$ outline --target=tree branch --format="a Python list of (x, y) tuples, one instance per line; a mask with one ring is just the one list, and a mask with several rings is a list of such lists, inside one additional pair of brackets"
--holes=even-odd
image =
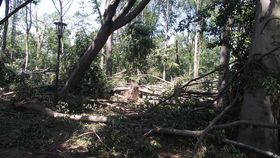
[(117, 21), (127, 15), (127, 14), (133, 6), (135, 4), (136, 0), (129, 0), (122, 11), (119, 13), (119, 16), (118, 14), (114, 21)]
[(112, 22), (112, 18), (115, 16), (116, 10), (120, 2), (120, 0), (113, 0), (115, 1), (111, 2), (111, 5), (110, 3), (104, 13), (104, 23), (108, 22)]
[(0, 25), (2, 25), (4, 23), (13, 15), (18, 11), (33, 1), (34, 0), (28, 0), (22, 4), (15, 9), (0, 21)]
[(134, 8), (135, 9), (126, 15), (127, 16), (122, 17), (115, 21), (114, 22), (112, 29), (113, 31), (118, 29), (125, 25), (134, 19), (145, 7), (150, 1), (151, 0), (143, 0)]
[(104, 22), (103, 21), (102, 15), (99, 7), (98, 4), (97, 0), (94, 0), (95, 6), (96, 11), (97, 10), (100, 21), (100, 22), (102, 26)]

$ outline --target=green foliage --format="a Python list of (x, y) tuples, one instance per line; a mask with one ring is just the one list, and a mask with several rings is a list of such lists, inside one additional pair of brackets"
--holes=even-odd
[(0, 61), (0, 86), (7, 86), (15, 80), (16, 76), (15, 72), (14, 72), (10, 69), (6, 68), (4, 64)]
[(278, 108), (279, 104), (280, 90), (280, 75), (275, 73), (269, 73), (271, 74), (267, 74), (263, 81), (262, 85), (265, 89), (267, 94), (271, 97), (272, 104), (274, 108)]
[[(100, 67), (98, 60), (92, 63), (89, 69), (83, 77), (83, 78), (80, 84), (75, 87), (75, 91), (79, 93), (92, 95), (95, 98), (101, 98), (105, 97), (106, 92), (106, 77), (104, 73)], [(92, 37), (96, 34), (94, 33), (89, 36), (83, 31), (79, 31), (76, 35), (75, 42), (75, 46), (68, 51), (67, 57), (64, 63), (63, 62), (64, 67), (68, 70), (68, 73), (63, 77), (67, 79), (72, 72), (72, 68), (74, 68), (76, 60), (85, 53), (88, 47), (91, 43)]]
[(156, 157), (156, 153), (154, 151), (159, 148), (159, 145), (154, 141), (150, 141), (150, 139), (148, 138), (143, 138), (143, 134), (133, 130), (129, 130), (121, 129), (122, 128), (115, 129), (115, 127), (111, 126), (108, 128), (101, 130), (103, 137), (100, 138), (104, 141), (102, 142), (98, 141), (98, 138), (94, 137), (92, 139), (93, 145), (90, 149), (92, 156), (117, 157)]
[(121, 47), (123, 48), (121, 48), (125, 55), (124, 56), (125, 59), (128, 60), (128, 65), (127, 63), (126, 68), (132, 73), (136, 73), (137, 69), (141, 71), (142, 72), (146, 72), (148, 68), (148, 64), (147, 59), (148, 55), (152, 52), (152, 50), (154, 47), (154, 43), (152, 37), (153, 29), (146, 25), (142, 23), (138, 22), (135, 22), (129, 25), (128, 25), (126, 29), (122, 38), (123, 43)]

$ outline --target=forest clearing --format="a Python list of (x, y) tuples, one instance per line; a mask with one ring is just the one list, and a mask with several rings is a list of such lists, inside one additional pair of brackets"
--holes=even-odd
[(86, 158), (97, 157), (106, 158), (113, 157), (124, 158), (129, 157), (152, 158), (280, 158), (279, 130), (280, 62), (279, 54), (280, 32), (280, 2), (276, 0), (161, 0), (103, 0), (2, 0), (0, 6), (0, 158)]

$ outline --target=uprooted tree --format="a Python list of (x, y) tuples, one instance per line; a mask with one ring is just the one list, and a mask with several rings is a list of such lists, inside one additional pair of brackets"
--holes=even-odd
[(111, 33), (125, 25), (135, 18), (145, 7), (149, 2), (151, 0), (143, 0), (136, 4), (136, 0), (129, 0), (126, 4), (122, 9), (118, 15), (116, 15), (116, 10), (120, 4), (120, 0), (111, 0), (110, 3), (104, 13), (103, 18), (103, 22), (101, 27), (97, 34), (97, 35), (92, 43), (82, 57), (78, 61), (74, 70), (67, 81), (60, 94), (64, 94), (69, 88), (74, 86), (78, 84), (83, 75), (89, 67), (91, 63), (97, 56), (100, 51), (105, 44), (111, 34)]

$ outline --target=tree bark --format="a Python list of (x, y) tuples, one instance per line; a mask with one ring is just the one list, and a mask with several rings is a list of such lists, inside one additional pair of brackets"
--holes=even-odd
[(97, 35), (92, 43), (84, 54), (79, 60), (74, 70), (71, 74), (70, 77), (61, 91), (60, 94), (65, 94), (65, 93), (69, 88), (79, 84), (80, 79), (81, 79), (86, 71), (89, 67), (91, 63), (97, 56), (99, 52), (105, 44), (112, 32), (120, 28), (128, 23), (138, 15), (145, 7), (149, 2), (151, 0), (143, 0), (139, 2), (137, 6), (133, 9), (132, 8), (137, 0), (129, 0), (120, 13), (116, 16), (116, 9), (118, 6), (120, 2), (120, 0), (114, 0), (116, 1), (111, 1), (110, 5), (107, 8), (104, 14), (104, 22), (99, 31)]
[[(279, 105), (272, 105), (272, 101), (270, 96), (267, 93), (263, 85), (266, 73), (275, 73), (279, 74), (280, 59), (278, 55), (276, 55), (280, 53), (279, 46), (275, 43), (280, 43), (280, 32), (279, 28), (280, 10), (280, 2), (275, 0), (258, 0), (257, 10), (256, 21), (253, 39), (251, 48), (249, 53), (250, 75), (252, 78), (252, 80), (246, 82), (258, 86), (249, 86), (245, 88), (244, 97), (241, 111), (240, 115), (240, 119), (252, 121), (256, 122), (273, 123), (277, 124), (278, 117), (278, 113)], [(239, 140), (242, 142), (259, 147), (260, 148), (274, 152), (278, 152), (278, 131), (276, 130), (255, 128), (251, 127), (240, 129), (239, 134)], [(255, 155), (251, 156), (254, 157)]]
[(195, 40), (195, 44), (194, 61), (194, 68), (193, 66), (194, 72), (194, 78), (197, 78), (199, 73), (200, 56), (200, 52), (201, 52), (200, 48), (201, 42), (201, 21), (200, 17), (201, 18), (199, 14), (200, 14), (199, 12), (200, 2), (201, 4), (200, 0), (196, 0), (196, 13), (198, 17), (199, 21), (197, 22), (196, 31)]
[(168, 37), (169, 28), (170, 14), (169, 16), (170, 2), (169, 0), (166, 0), (166, 7), (164, 13), (164, 37), (165, 35), (164, 42), (164, 54), (162, 64), (163, 62), (163, 70), (162, 75), (163, 80), (166, 80), (166, 61), (165, 59), (168, 52), (167, 53), (167, 48), (169, 36)]
[[(232, 18), (228, 18), (227, 22), (224, 27), (221, 34), (221, 41), (220, 60), (220, 67), (219, 74), (218, 89), (219, 93), (221, 93), (223, 89), (224, 89), (228, 82), (228, 66), (230, 58), (229, 41), (229, 37), (231, 29), (232, 21), (233, 20)], [(222, 107), (226, 105), (228, 101), (227, 100), (227, 96), (226, 92), (228, 91), (225, 91), (217, 101), (216, 107)], [(224, 4), (227, 9), (228, 0), (224, 0)], [(224, 12), (226, 12), (225, 10)]]
[(112, 55), (113, 37), (113, 32), (109, 37), (106, 43), (106, 71), (107, 77), (109, 80), (112, 76), (113, 71), (112, 73), (113, 66)]
[[(12, 19), (12, 23), (11, 34), (11, 38), (10, 42), (11, 42), (12, 51), (9, 53), (11, 53), (10, 55), (11, 61), (12, 63), (14, 56), (13, 58), (14, 54), (13, 56), (14, 51), (16, 51), (16, 47), (17, 45), (15, 37), (16, 35), (16, 28), (17, 30), (16, 26), (17, 26), (18, 17), (17, 13), (15, 13)], [(20, 2), (17, 0), (13, 0), (13, 10), (15, 10), (17, 5)]]
[(29, 33), (31, 28), (32, 22), (31, 7), (31, 3), (29, 7), (27, 6), (26, 5), (25, 20), (26, 28), (25, 32), (26, 30), (25, 43), (25, 68), (24, 66), (25, 70), (27, 70), (29, 59)]

